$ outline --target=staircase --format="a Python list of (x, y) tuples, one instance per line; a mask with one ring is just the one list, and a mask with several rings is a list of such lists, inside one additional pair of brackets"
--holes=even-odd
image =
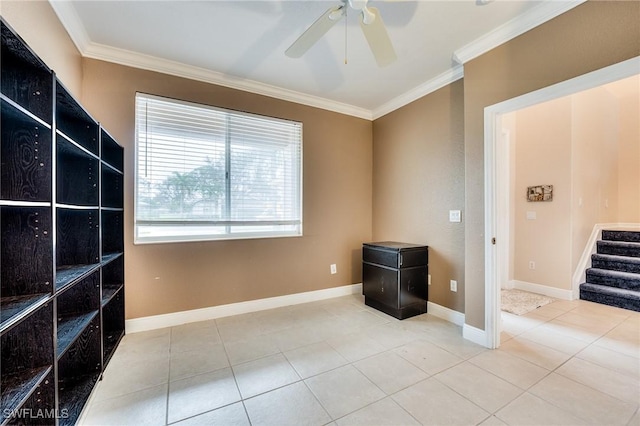
[(580, 285), (580, 299), (636, 311), (640, 311), (640, 232), (602, 230), (602, 240), (597, 241), (597, 253), (592, 255), (592, 267), (586, 270), (586, 282)]

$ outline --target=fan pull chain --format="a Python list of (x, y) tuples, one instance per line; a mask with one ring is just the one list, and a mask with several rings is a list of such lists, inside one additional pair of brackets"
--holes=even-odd
[(347, 39), (347, 31), (348, 25), (347, 27), (348, 21), (348, 11), (349, 7), (345, 7), (345, 20), (344, 18), (345, 26), (345, 36), (344, 41), (345, 39), (344, 48), (344, 53), (345, 51), (344, 59), (344, 63), (346, 66), (347, 62), (347, 44), (348, 46)]

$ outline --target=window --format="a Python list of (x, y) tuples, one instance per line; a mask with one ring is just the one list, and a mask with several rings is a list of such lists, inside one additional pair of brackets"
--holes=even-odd
[(144, 243), (294, 236), (302, 235), (302, 123), (233, 111), (143, 94), (136, 94), (136, 168), (135, 221), (135, 243)]

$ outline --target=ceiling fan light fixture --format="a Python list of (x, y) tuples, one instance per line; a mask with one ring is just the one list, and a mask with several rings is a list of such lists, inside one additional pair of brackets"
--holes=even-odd
[(370, 11), (366, 6), (362, 10), (362, 21), (365, 25), (369, 25), (373, 23), (376, 19), (376, 15)]

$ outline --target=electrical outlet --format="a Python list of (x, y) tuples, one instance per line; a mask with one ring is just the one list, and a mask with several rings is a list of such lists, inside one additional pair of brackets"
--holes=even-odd
[(529, 269), (531, 270), (535, 270), (536, 268), (535, 262), (533, 261), (529, 261)]
[(461, 211), (459, 210), (450, 210), (449, 213), (449, 221), (452, 222), (461, 222)]
[(337, 272), (337, 265), (335, 264), (331, 264), (330, 266), (330, 270), (331, 274), (336, 274)]
[(431, 274), (428, 274), (428, 285), (431, 285), (432, 283), (431, 278)]
[(450, 290), (453, 292), (457, 292), (457, 281), (455, 280), (450, 280)]

